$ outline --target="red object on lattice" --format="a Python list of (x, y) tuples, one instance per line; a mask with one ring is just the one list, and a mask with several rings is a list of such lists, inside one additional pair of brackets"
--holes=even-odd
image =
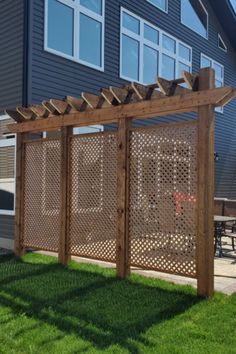
[(196, 197), (192, 195), (190, 195), (180, 192), (174, 192), (173, 195), (176, 208), (176, 215), (178, 216), (182, 214), (182, 203), (185, 202), (196, 203)]

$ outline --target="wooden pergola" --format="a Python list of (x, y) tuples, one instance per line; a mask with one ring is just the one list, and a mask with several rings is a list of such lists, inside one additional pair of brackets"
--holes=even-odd
[(146, 86), (134, 83), (121, 87), (115, 87), (103, 88), (98, 96), (88, 93), (82, 93), (80, 98), (68, 96), (63, 100), (54, 99), (43, 101), (41, 105), (33, 105), (29, 107), (18, 107), (13, 111), (7, 109), (6, 113), (15, 120), (17, 124), (8, 125), (10, 131), (17, 134), (16, 187), (15, 253), (19, 257), (24, 251), (24, 244), (22, 240), (24, 217), (23, 205), (24, 171), (25, 156), (24, 151), (24, 145), (27, 141), (26, 133), (43, 132), (61, 130), (61, 175), (60, 228), (59, 259), (61, 263), (67, 264), (70, 254), (68, 247), (68, 182), (70, 170), (68, 162), (69, 156), (69, 139), (72, 134), (72, 128), (98, 124), (118, 123), (117, 142), (117, 224), (116, 253), (117, 275), (124, 279), (129, 273), (129, 178), (129, 134), (132, 120), (173, 115), (188, 112), (197, 112), (197, 190), (196, 225), (197, 229), (196, 246), (196, 262), (197, 266), (196, 275), (198, 282), (198, 294), (202, 296), (211, 297), (214, 289), (214, 250), (213, 209), (214, 187), (214, 113), (215, 107), (223, 106), (232, 100), (236, 95), (236, 89), (232, 87), (215, 88), (215, 74), (213, 69), (206, 68), (194, 75), (184, 71), (183, 78), (170, 81), (158, 77), (156, 84)]

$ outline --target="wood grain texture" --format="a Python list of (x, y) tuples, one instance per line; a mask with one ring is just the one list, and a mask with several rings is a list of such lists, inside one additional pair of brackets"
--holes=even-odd
[[(209, 298), (213, 297), (214, 287), (214, 226), (213, 222), (214, 208), (214, 105), (207, 105), (205, 106), (199, 107), (198, 118), (198, 209), (197, 222), (198, 226), (197, 243), (197, 266), (198, 288), (198, 295)], [(213, 89), (215, 84), (215, 72), (211, 69), (207, 68), (205, 69), (201, 69), (199, 75), (199, 89), (202, 90)]]
[(117, 140), (118, 150), (117, 152), (118, 156), (117, 163), (117, 276), (121, 278), (125, 278), (129, 273), (129, 252), (128, 248), (129, 242), (128, 238), (129, 234), (128, 229), (128, 211), (129, 185), (129, 129), (131, 124), (131, 120), (124, 120), (120, 119), (118, 123), (118, 131)]

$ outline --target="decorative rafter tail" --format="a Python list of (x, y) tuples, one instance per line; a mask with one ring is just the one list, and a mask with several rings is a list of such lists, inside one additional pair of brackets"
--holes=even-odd
[(197, 74), (192, 74), (186, 71), (183, 71), (182, 75), (183, 75), (184, 80), (188, 88), (194, 91), (198, 91), (199, 81), (199, 75)]
[(49, 102), (52, 107), (60, 114), (67, 114), (71, 112), (71, 106), (66, 102), (61, 100), (55, 99), (51, 99)]
[(50, 113), (53, 115), (58, 115), (60, 114), (55, 107), (53, 107), (51, 103), (49, 102), (51, 101), (43, 101), (42, 104), (48, 111)]
[(25, 120), (34, 120), (38, 117), (37, 116), (30, 108), (18, 107), (17, 106), (16, 110), (18, 113), (22, 115)]
[(74, 109), (81, 112), (86, 110), (90, 109), (90, 108), (85, 100), (81, 98), (77, 98), (72, 96), (66, 96), (66, 102)]
[(5, 110), (5, 113), (18, 123), (21, 123), (25, 121), (25, 118), (16, 110)]
[(102, 96), (110, 106), (113, 105), (118, 105), (119, 103), (115, 97), (114, 96), (109, 89), (105, 88), (102, 88), (100, 91)]
[(185, 88), (181, 86), (179, 86), (179, 82), (182, 83), (184, 82), (184, 79), (172, 80), (172, 81), (157, 77), (157, 83), (159, 88), (161, 92), (167, 96), (172, 96), (189, 93), (192, 91), (190, 90)]
[(217, 102), (216, 106), (222, 106), (222, 107), (226, 105), (228, 103), (234, 98), (236, 97), (236, 89), (232, 88), (231, 92), (227, 94)]
[(81, 96), (83, 98), (90, 108), (94, 109), (98, 108), (96, 109), (103, 108), (111, 106), (110, 105), (105, 99), (102, 95), (98, 96), (90, 93), (82, 93)]
[(30, 107), (31, 111), (35, 113), (34, 114), (38, 117), (36, 118), (45, 118), (49, 117), (50, 113), (49, 112), (46, 108), (41, 105), (33, 105), (31, 106)]

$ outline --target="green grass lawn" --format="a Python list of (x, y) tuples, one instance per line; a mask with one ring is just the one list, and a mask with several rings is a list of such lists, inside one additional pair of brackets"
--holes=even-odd
[(228, 296), (217, 294), (212, 301), (202, 300), (196, 297), (196, 291), (190, 287), (177, 286), (166, 282), (136, 275), (132, 275), (128, 280), (122, 281), (116, 279), (114, 270), (100, 268), (93, 265), (79, 264), (72, 262), (67, 269), (58, 264), (55, 258), (43, 256), (36, 254), (28, 254), (19, 261), (11, 256), (0, 256), (0, 352), (5, 354), (16, 353), (56, 353), (60, 354), (67, 353), (174, 353), (186, 354), (217, 353), (223, 354), (236, 353), (236, 295)]

